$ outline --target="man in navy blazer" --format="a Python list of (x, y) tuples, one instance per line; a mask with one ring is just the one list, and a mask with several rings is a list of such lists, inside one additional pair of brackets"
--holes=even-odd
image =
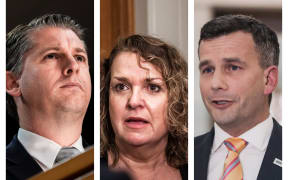
[(276, 34), (267, 26), (258, 20), (249, 16), (241, 15), (226, 15), (215, 18), (204, 25), (201, 30), (198, 53), (199, 54), (200, 88), (203, 101), (214, 122), (214, 126), (210, 132), (195, 138), (194, 147), (195, 158), (194, 165), (195, 179), (199, 180), (226, 179), (223, 175), (225, 159), (228, 155), (229, 150), (223, 142), (229, 138), (240, 138), (245, 141), (246, 147), (236, 156), (240, 160), (241, 168), (241, 176), (247, 180), (253, 179), (264, 180), (278, 180), (282, 179), (282, 128), (270, 114), (269, 109), (272, 97), (272, 92), (276, 88), (278, 81), (279, 45)]
[(84, 152), (84, 146), (81, 135), (83, 121), (91, 96), (91, 83), (86, 45), (83, 38), (84, 34), (80, 25), (74, 21), (71, 17), (59, 14), (48, 14), (34, 19), (29, 23), (15, 27), (12, 31), (7, 34), (6, 46), (7, 50), (6, 71), (6, 77), (7, 107), (11, 115), (16, 115), (19, 120), (20, 129), (6, 149), (6, 169), (7, 179), (26, 179), (40, 172), (51, 169), (62, 155), (62, 149), (67, 152), (67, 148), (74, 155)]

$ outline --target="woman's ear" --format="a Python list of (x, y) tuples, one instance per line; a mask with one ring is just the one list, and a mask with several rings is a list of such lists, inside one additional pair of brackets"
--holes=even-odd
[(6, 71), (6, 92), (10, 95), (14, 97), (19, 96), (21, 95), (21, 91), (19, 85), (18, 80), (15, 75), (11, 72), (10, 71)]
[(264, 79), (265, 83), (264, 94), (267, 95), (271, 94), (277, 86), (278, 82), (278, 67), (273, 65), (274, 66), (269, 66), (268, 68), (264, 70), (265, 80)]

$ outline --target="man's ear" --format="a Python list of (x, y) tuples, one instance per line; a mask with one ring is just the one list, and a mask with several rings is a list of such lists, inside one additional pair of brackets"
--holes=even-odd
[(273, 65), (274, 66), (270, 66), (264, 70), (265, 80), (264, 78), (265, 83), (264, 94), (267, 95), (271, 94), (277, 86), (278, 82), (278, 67)]
[(21, 91), (19, 85), (18, 80), (15, 75), (11, 72), (10, 71), (6, 71), (6, 92), (10, 95), (16, 97), (14, 96), (19, 96), (21, 95)]

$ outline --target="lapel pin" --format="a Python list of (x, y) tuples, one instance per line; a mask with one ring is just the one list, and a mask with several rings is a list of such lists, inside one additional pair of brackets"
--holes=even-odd
[(273, 162), (273, 164), (277, 165), (282, 168), (282, 160), (281, 160), (277, 158), (275, 158)]

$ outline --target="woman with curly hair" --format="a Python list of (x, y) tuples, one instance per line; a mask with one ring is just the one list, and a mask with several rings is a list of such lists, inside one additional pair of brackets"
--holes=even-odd
[(119, 41), (112, 51), (109, 58), (104, 61), (101, 68), (101, 159), (101, 166), (106, 166), (113, 170), (124, 170), (130, 174), (133, 179), (188, 179), (188, 166), (187, 162), (188, 156), (188, 124), (187, 120), (188, 116), (187, 93), (188, 95), (187, 78), (187, 63), (179, 54), (175, 48), (156, 38), (148, 36), (138, 35), (133, 35)]

